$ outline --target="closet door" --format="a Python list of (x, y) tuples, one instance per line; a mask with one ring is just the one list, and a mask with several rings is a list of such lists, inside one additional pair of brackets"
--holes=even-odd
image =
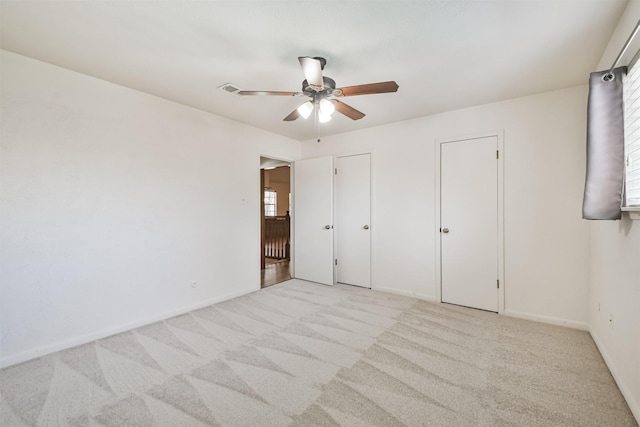
[(448, 142), (441, 145), (441, 246), (442, 302), (451, 303), (498, 313), (498, 220), (498, 185), (497, 136), (487, 137)]
[(371, 288), (371, 187), (370, 183), (371, 173), (370, 154), (337, 157), (335, 175), (336, 203), (336, 268), (337, 282)]
[(333, 286), (334, 281), (333, 234), (333, 176), (334, 170), (332, 157), (319, 158), (298, 161), (294, 163), (294, 200), (293, 215), (295, 244), (294, 249), (294, 274), (296, 278)]

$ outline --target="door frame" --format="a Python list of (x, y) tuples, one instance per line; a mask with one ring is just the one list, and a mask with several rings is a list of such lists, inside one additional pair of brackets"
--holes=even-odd
[[(260, 254), (261, 259), (260, 264), (262, 263), (263, 257), (263, 247), (262, 226), (264, 211), (264, 193), (262, 172), (260, 166), (260, 158), (262, 157), (271, 159), (277, 161), (287, 162), (290, 166), (290, 181), (291, 209), (290, 216), (291, 220), (290, 224), (293, 223), (293, 208), (294, 202), (293, 198), (294, 190), (294, 160), (268, 154), (258, 154), (258, 184), (259, 202), (260, 208), (257, 219), (260, 237), (260, 241), (259, 244), (261, 245)], [(294, 256), (294, 242), (295, 238), (294, 233), (294, 227), (290, 225), (290, 250), (291, 258), (289, 262), (289, 269), (292, 279), (294, 276), (295, 263)], [(260, 278), (260, 271), (258, 271), (258, 278)], [(261, 284), (259, 280), (258, 287)]]
[(442, 304), (442, 261), (441, 240), (442, 236), (440, 231), (441, 223), (441, 168), (442, 144), (491, 137), (497, 137), (498, 150), (500, 154), (497, 160), (497, 194), (498, 204), (497, 208), (498, 224), (498, 248), (497, 277), (500, 285), (498, 289), (498, 314), (504, 314), (505, 308), (505, 286), (506, 288), (504, 269), (504, 156), (504, 130), (495, 130), (493, 131), (480, 132), (454, 137), (437, 138), (435, 142), (435, 193), (434, 208), (435, 220), (434, 224), (435, 242), (435, 265), (436, 301)]

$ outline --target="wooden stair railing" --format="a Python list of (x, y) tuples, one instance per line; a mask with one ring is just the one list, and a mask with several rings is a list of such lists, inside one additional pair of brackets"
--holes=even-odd
[(282, 260), (290, 260), (290, 217), (288, 214), (284, 216), (265, 217), (265, 234), (264, 253), (265, 257)]

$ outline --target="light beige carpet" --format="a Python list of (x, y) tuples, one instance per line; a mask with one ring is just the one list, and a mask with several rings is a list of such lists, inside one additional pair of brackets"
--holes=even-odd
[(633, 426), (637, 425), (594, 344), (586, 332), (520, 320), (456, 306), (440, 305), (340, 284), (332, 287), (292, 280), (249, 295), (8, 368), (0, 371), (0, 426), (337, 426)]

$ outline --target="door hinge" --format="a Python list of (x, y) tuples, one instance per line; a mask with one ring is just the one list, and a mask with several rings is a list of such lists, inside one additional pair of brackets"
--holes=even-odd
[(496, 153), (496, 159), (499, 159), (499, 150), (497, 150)]
[(335, 259), (335, 260), (335, 264), (337, 267), (338, 263), (337, 259)]
[(334, 169), (334, 174), (337, 175), (338, 171), (337, 172), (337, 168)]
[(499, 278), (497, 281), (497, 287), (499, 290)]

